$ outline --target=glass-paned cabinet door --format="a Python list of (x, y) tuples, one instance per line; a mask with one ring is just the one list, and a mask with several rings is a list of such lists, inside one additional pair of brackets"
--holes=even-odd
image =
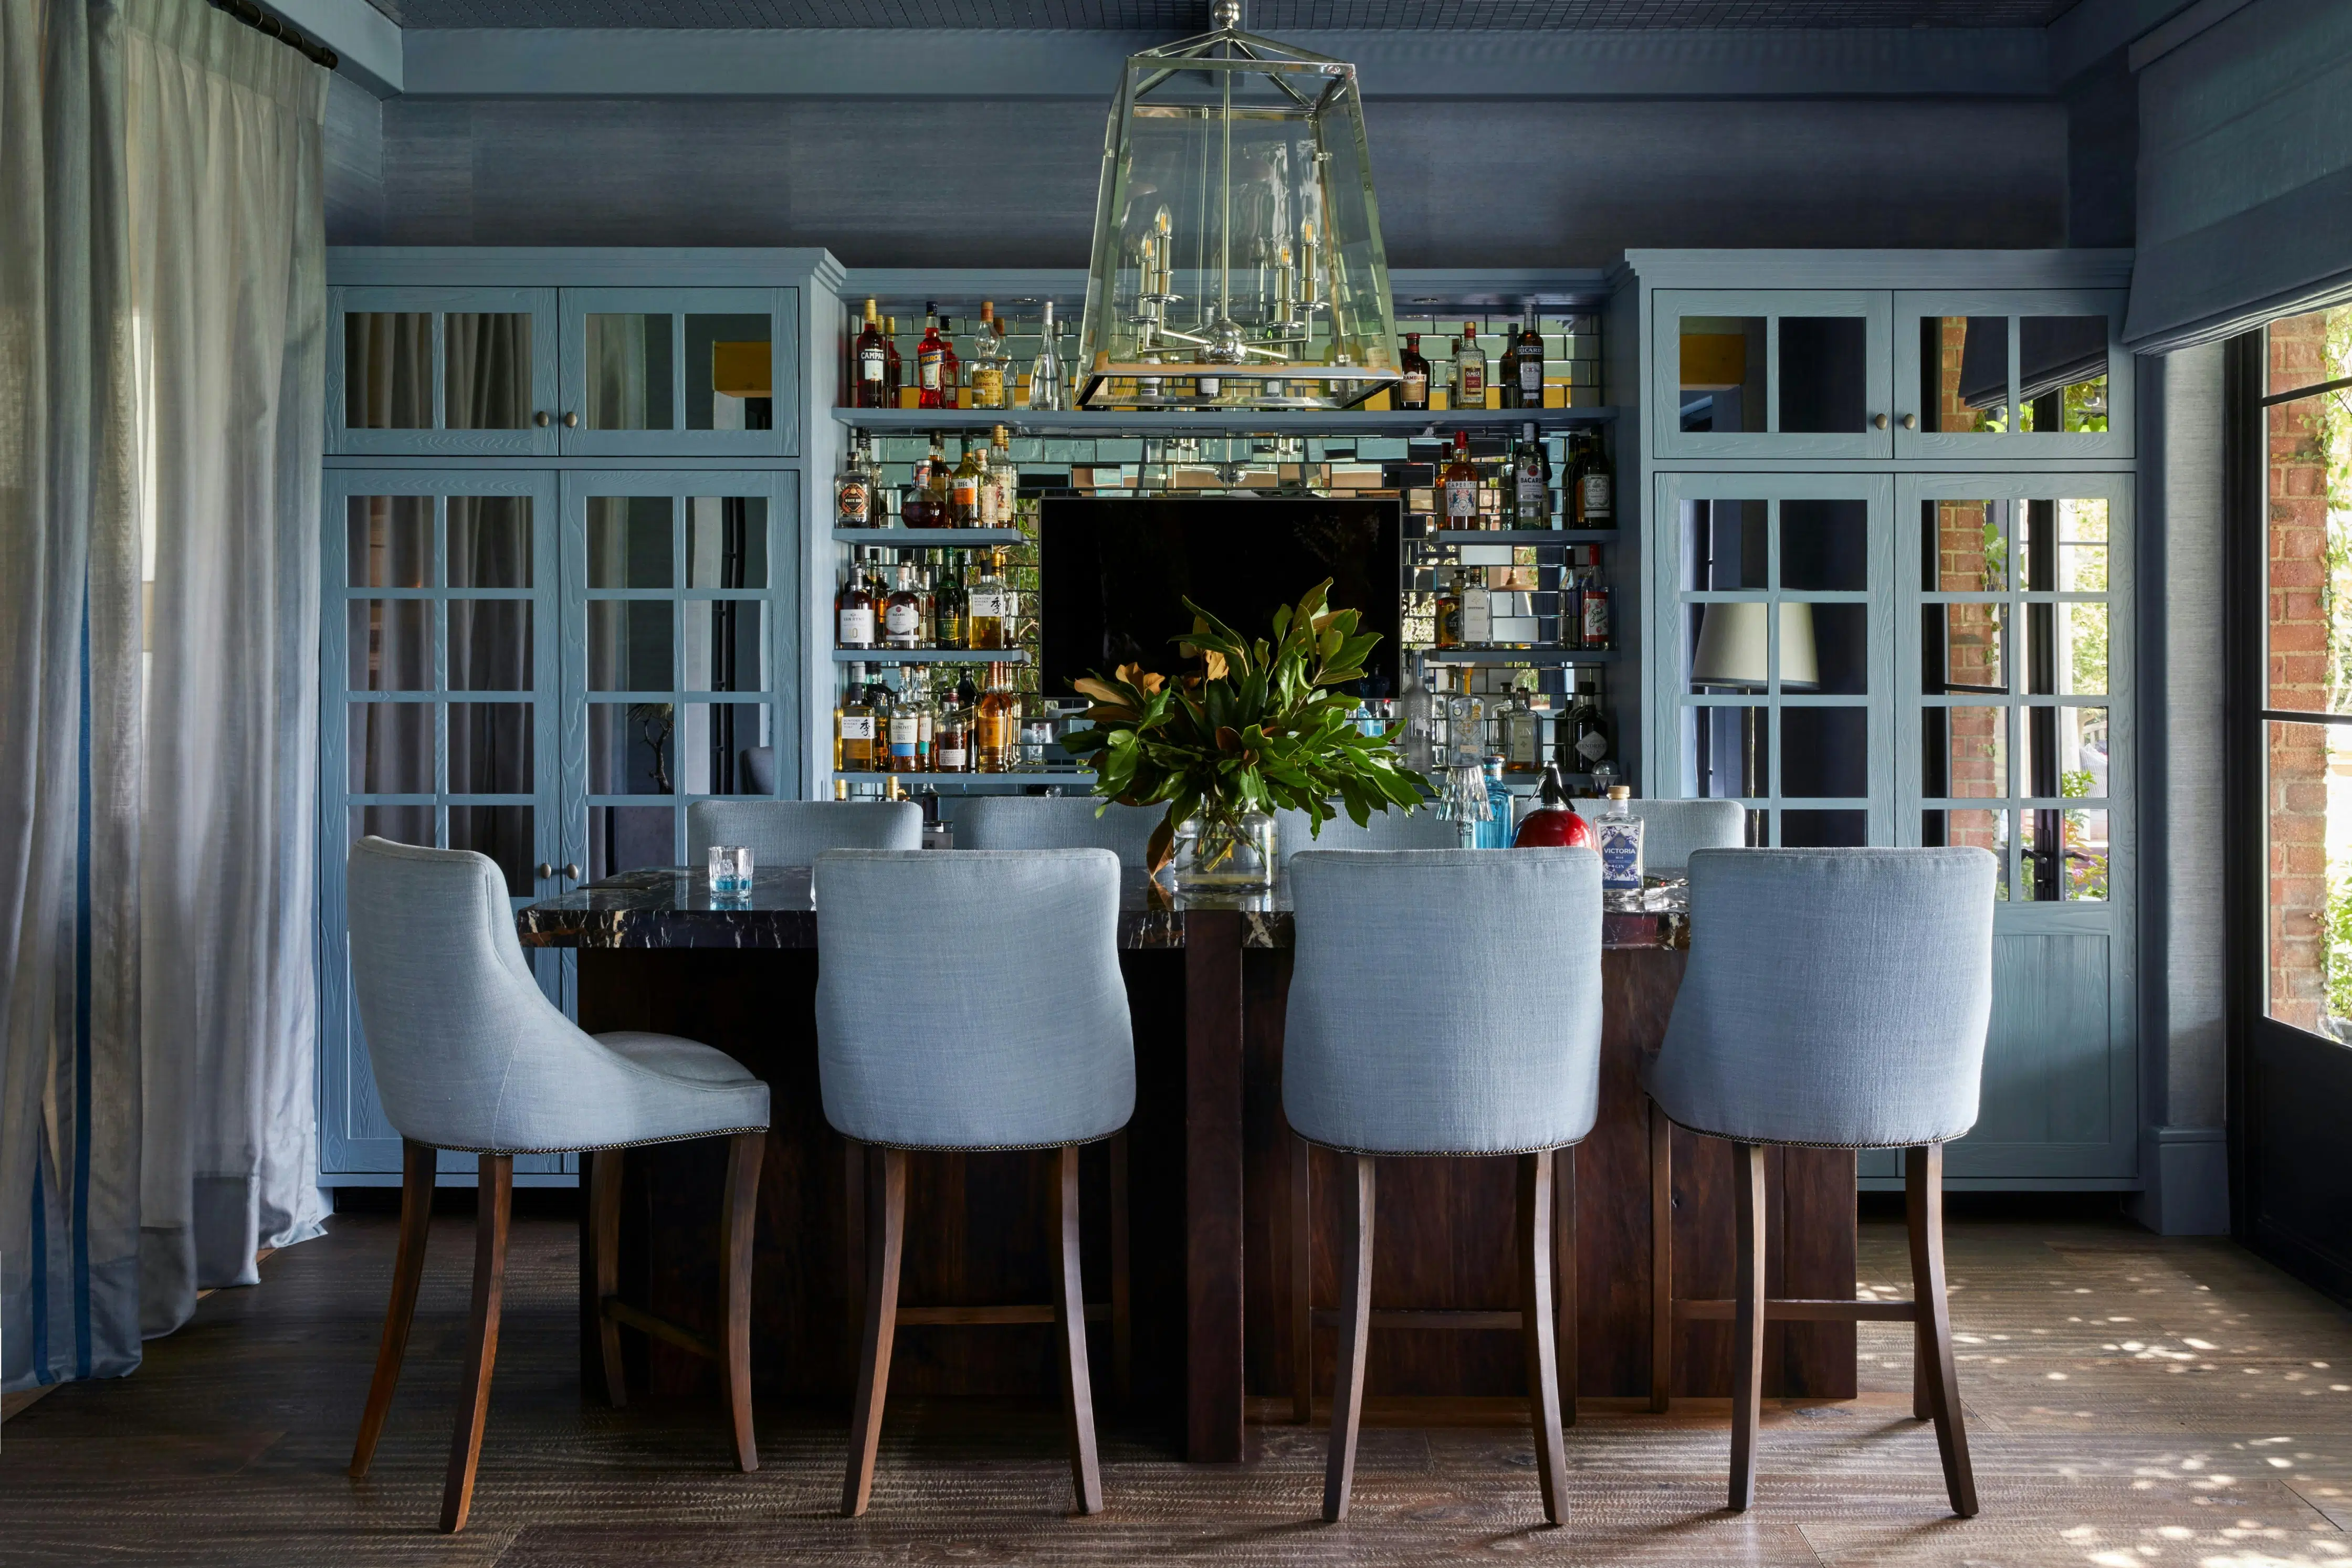
[(1951, 1154), (1952, 1173), (2086, 1178), (2133, 1175), (2137, 1139), (2133, 1036), (2131, 477), (2126, 474), (1904, 476), (1897, 489), (1899, 823), (1898, 843), (1979, 846), (1996, 859), (1993, 1010), (1978, 1127)]
[(799, 406), (797, 288), (573, 288), (562, 290), (562, 451), (568, 455), (793, 455)]
[(701, 799), (793, 796), (799, 774), (797, 683), (800, 654), (795, 474), (577, 472), (564, 476), (563, 564), (566, 600), (582, 612), (571, 629), (565, 733), (584, 737), (584, 745), (566, 748), (565, 769), (579, 771), (567, 798), (584, 803), (564, 820), (565, 850), (596, 880), (627, 870), (686, 863), (688, 808)]
[(1895, 296), (1895, 456), (1917, 458), (2129, 458), (2134, 452), (2133, 361), (2120, 341), (2126, 296), (2122, 290), (1901, 291)]
[(340, 287), (330, 290), (327, 401), (329, 451), (338, 454), (548, 455), (556, 454), (557, 343), (556, 291), (545, 288)]
[(1878, 459), (1891, 455), (1890, 295), (1880, 290), (1660, 290), (1654, 298), (1653, 395), (1654, 453), (1662, 457)]
[(1885, 607), (1895, 568), (1890, 528), (1892, 481), (1870, 475), (1662, 475), (1652, 557), (1652, 647), (1663, 651), (1652, 676), (1652, 734), (1672, 738), (1654, 753), (1653, 792), (1671, 798), (1735, 799), (1748, 810), (1750, 843), (1790, 847), (1854, 846), (1894, 842), (1895, 769), (1891, 728), (1895, 636)]
[[(331, 469), (324, 478), (321, 643), (321, 1160), (329, 1173), (398, 1171), (400, 1141), (380, 1111), (352, 988), (344, 875), (350, 847), (362, 836), (483, 853), (498, 866), (513, 908), (571, 886), (560, 852), (558, 521), (554, 475), (541, 472), (442, 474)], [(542, 952), (533, 961), (542, 989), (558, 1007), (567, 1004), (568, 973), (561, 955)], [(561, 1170), (560, 1156), (547, 1156), (544, 1172)]]

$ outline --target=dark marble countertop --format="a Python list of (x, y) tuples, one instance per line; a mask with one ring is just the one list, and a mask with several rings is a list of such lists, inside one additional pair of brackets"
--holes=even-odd
[[(762, 868), (755, 871), (752, 893), (745, 898), (714, 899), (701, 868), (653, 868), (629, 872), (527, 906), (517, 913), (521, 944), (533, 947), (797, 949), (818, 946), (810, 867)], [(1183, 948), (1192, 915), (1237, 915), (1243, 947), (1286, 948), (1293, 943), (1293, 920), (1286, 885), (1258, 893), (1172, 893), (1135, 871), (1123, 878), (1118, 944), (1128, 950)], [(1604, 916), (1604, 946), (1612, 948), (1656, 948), (1685, 946), (1686, 920), (1678, 914), (1612, 914)]]

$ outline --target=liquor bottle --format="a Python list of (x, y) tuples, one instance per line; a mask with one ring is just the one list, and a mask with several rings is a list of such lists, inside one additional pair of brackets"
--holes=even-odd
[(1503, 752), (1506, 771), (1517, 773), (1534, 773), (1542, 766), (1541, 716), (1534, 709), (1529, 695), (1523, 692), (1515, 695), (1502, 714)]
[(896, 701), (890, 686), (881, 679), (881, 665), (866, 666), (871, 675), (866, 687), (866, 703), (873, 714), (874, 732), (872, 768), (876, 771), (887, 772), (891, 770), (889, 752), (889, 729)]
[(1046, 754), (1054, 739), (1054, 718), (1040, 695), (1031, 693), (1024, 700), (1020, 736), (1020, 768), (1025, 771), (1042, 771), (1045, 768)]
[(1643, 826), (1642, 819), (1632, 814), (1629, 803), (1630, 789), (1620, 784), (1608, 789), (1609, 805), (1596, 825), (1596, 836), (1602, 864), (1602, 890), (1604, 909), (1639, 911), (1643, 903)]
[(1013, 689), (1011, 664), (992, 662), (987, 667), (987, 686), (978, 702), (972, 736), (977, 772), (1000, 773), (1013, 771), (1018, 758), (1020, 714), (1019, 699)]
[(1511, 471), (1512, 490), (1508, 527), (1519, 529), (1544, 529), (1550, 526), (1549, 459), (1533, 422), (1522, 425), (1521, 437), (1513, 454)]
[(895, 317), (886, 317), (884, 324), (884, 345), (886, 355), (886, 386), (887, 406), (897, 407), (900, 405), (900, 393), (903, 383), (903, 361), (897, 342), (898, 329)]
[(926, 695), (915, 666), (901, 664), (897, 695), (889, 713), (887, 734), (887, 770), (903, 773), (926, 770), (932, 740), (932, 719)]
[(1612, 747), (1609, 727), (1600, 706), (1595, 678), (1586, 672), (1577, 672), (1577, 687), (1569, 709), (1555, 728), (1555, 762), (1564, 774), (1591, 774), (1609, 758)]
[(1589, 570), (1582, 583), (1579, 609), (1579, 645), (1587, 651), (1605, 651), (1612, 646), (1611, 590), (1598, 579), (1597, 566)]
[(926, 328), (917, 348), (919, 407), (935, 409), (952, 406), (946, 391), (953, 385), (953, 350), (941, 333), (936, 300), (926, 303)]
[(982, 497), (982, 527), (1002, 528), (1013, 527), (1017, 512), (1018, 472), (1011, 452), (1007, 427), (999, 423), (993, 429), (988, 462), (987, 480)]
[(1047, 299), (1043, 305), (1039, 350), (1032, 363), (1027, 402), (1031, 410), (1057, 411), (1064, 409), (1063, 372), (1058, 354), (1053, 302)]
[(919, 558), (916, 575), (916, 587), (918, 615), (918, 646), (925, 648), (938, 647), (936, 633), (936, 574), (939, 551), (925, 551)]
[(1547, 765), (1540, 788), (1539, 807), (1525, 815), (1512, 841), (1514, 847), (1593, 847), (1594, 839), (1591, 827), (1570, 802), (1558, 765)]
[(863, 437), (852, 440), (841, 471), (835, 478), (835, 528), (863, 529), (877, 526), (875, 503), (875, 477)]
[(846, 649), (872, 648), (876, 638), (876, 609), (873, 592), (866, 579), (864, 551), (854, 549), (850, 573), (836, 595), (837, 646)]
[(921, 626), (920, 605), (915, 586), (913, 566), (902, 557), (895, 567), (895, 585), (883, 600), (882, 613), (881, 645), (888, 649), (912, 649), (919, 646)]
[(908, 482), (902, 492), (899, 512), (902, 527), (911, 529), (931, 528), (944, 526), (944, 519), (932, 516), (930, 478), (933, 463), (941, 455), (936, 450), (916, 462)]
[(1479, 476), (1469, 457), (1467, 431), (1455, 432), (1453, 456), (1442, 476), (1445, 502), (1445, 519), (1443, 527), (1450, 530), (1468, 530), (1479, 528)]
[(1423, 773), (1428, 772), (1434, 763), (1433, 698), (1430, 689), (1419, 673), (1420, 660), (1407, 661), (1403, 688), (1398, 705), (1401, 721), (1400, 749), (1405, 768)]
[(1486, 569), (1482, 567), (1463, 568), (1460, 590), (1462, 643), (1468, 647), (1486, 647), (1494, 644), (1494, 635), (1491, 591), (1486, 580)]
[(1454, 367), (1453, 406), (1458, 409), (1477, 410), (1486, 407), (1487, 356), (1478, 344), (1476, 322), (1465, 321), (1463, 337), (1456, 343)]
[(943, 455), (943, 435), (934, 431), (930, 438), (926, 477), (926, 503), (934, 528), (947, 528), (954, 526), (950, 516), (953, 467)]
[(1483, 759), (1483, 764), (1488, 816), (1477, 824), (1474, 847), (1481, 849), (1502, 849), (1509, 846), (1512, 836), (1512, 796), (1504, 781), (1505, 758), (1498, 755), (1489, 755)]
[(942, 773), (961, 773), (972, 770), (971, 729), (974, 716), (970, 705), (959, 693), (943, 696), (934, 727), (933, 768)]
[(1616, 527), (1613, 501), (1613, 475), (1599, 432), (1586, 434), (1574, 469), (1572, 486), (1575, 527), (1581, 528), (1609, 528)]
[(1543, 406), (1544, 348), (1536, 313), (1531, 309), (1525, 323), (1504, 355), (1499, 402), (1503, 408), (1539, 408)]
[(933, 612), (934, 645), (943, 649), (959, 649), (967, 646), (967, 596), (964, 585), (960, 552), (949, 551), (936, 584)]
[(1004, 551), (992, 551), (990, 563), (969, 591), (967, 618), (971, 647), (976, 650), (1003, 650), (1014, 645), (1013, 634), (1017, 619), (1017, 597), (1004, 577)]
[(1429, 404), (1430, 368), (1428, 361), (1420, 352), (1420, 333), (1406, 333), (1404, 349), (1401, 358), (1402, 380), (1397, 397), (1397, 406), (1403, 410), (1426, 410)]
[(845, 665), (845, 684), (836, 712), (835, 768), (837, 772), (875, 772), (875, 714), (866, 695), (866, 666), (858, 662)]
[(877, 313), (877, 300), (870, 298), (865, 301), (863, 326), (854, 344), (853, 356), (855, 371), (854, 405), (860, 408), (881, 408), (894, 404), (887, 380), (889, 352)]
[(987, 481), (986, 449), (976, 441), (968, 439), (961, 459), (950, 476), (948, 527), (973, 529), (983, 526), (982, 493)]
[(1462, 642), (1459, 579), (1461, 569), (1442, 565), (1436, 568), (1434, 647), (1442, 650), (1459, 647)]
[(1005, 388), (1006, 370), (1002, 328), (995, 319), (992, 301), (983, 301), (980, 324), (975, 334), (967, 376), (965, 406), (977, 409), (1001, 410), (1006, 406)]

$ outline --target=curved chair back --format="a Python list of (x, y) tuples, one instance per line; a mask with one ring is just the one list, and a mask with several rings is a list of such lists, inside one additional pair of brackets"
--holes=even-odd
[(754, 797), (772, 797), (775, 790), (775, 748), (772, 746), (755, 746), (742, 748), (740, 754), (740, 766), (743, 785), (743, 793)]
[[(388, 1121), (405, 1139), (439, 1147), (504, 1153), (574, 1151), (767, 1125), (767, 1090), (730, 1061), (723, 1076), (699, 1066), (704, 1082), (679, 1084), (657, 1049), (645, 1065), (578, 1029), (545, 998), (517, 938), (504, 877), (493, 862), (478, 853), (407, 846), (368, 836), (354, 845), (349, 857), (347, 892), (353, 989), (382, 1105)], [(615, 1035), (612, 1040), (644, 1051), (657, 1037)]]
[(836, 848), (917, 850), (921, 847), (922, 809), (912, 801), (798, 801), (740, 798), (696, 801), (688, 811), (688, 865), (699, 866), (712, 844), (749, 847), (753, 851), (755, 869), (774, 866), (808, 866), (822, 851)]
[(1586, 849), (1531, 849), (1504, 852), (1454, 850), (1382, 852), (1306, 851), (1288, 868), (1297, 935), (1284, 1046), (1283, 1102), (1292, 1128), (1314, 1144), (1370, 1154), (1468, 1155), (1526, 1152), (1573, 1144), (1590, 1133), (1595, 1119), (1601, 1032), (1601, 873), (1598, 855)]
[[(1635, 800), (1627, 801), (1633, 812), (1643, 821), (1643, 857), (1645, 873), (1661, 875), (1682, 875), (1694, 851), (1705, 849), (1738, 849), (1746, 845), (1746, 810), (1738, 801), (1724, 800)], [(1589, 821), (1597, 822), (1609, 808), (1607, 800), (1579, 799), (1573, 805)]]
[(1146, 866), (1149, 839), (1165, 816), (1165, 807), (1130, 807), (1112, 802), (1097, 816), (1101, 801), (1094, 797), (976, 796), (960, 802), (953, 816), (954, 840), (957, 850), (1000, 851), (1097, 848), (1114, 852), (1123, 869), (1137, 870)]
[(1130, 1019), (1116, 948), (1121, 870), (1115, 853), (1091, 848), (1003, 852), (835, 851), (819, 856), (814, 875), (821, 949), (816, 1009), (823, 1104), (829, 1123), (847, 1137), (912, 1149), (1047, 1147), (1092, 1141), (1121, 1129), (1132, 1115), (1136, 1086)]
[(1908, 1147), (1955, 1139), (1975, 1124), (1990, 1003), (1990, 957), (1996, 859), (1979, 848), (1698, 851), (1690, 860), (1691, 955), (1661, 1052), (1647, 1073), (1649, 1091), (1673, 1120), (1699, 1132), (1745, 1142)]
[(1306, 812), (1279, 808), (1276, 814), (1278, 860), (1286, 868), (1296, 854), (1307, 851), (1382, 851), (1456, 849), (1460, 841), (1457, 825), (1426, 806), (1410, 813), (1395, 809), (1371, 815), (1366, 827), (1358, 828), (1342, 809), (1337, 816), (1323, 824), (1319, 838), (1314, 835)]

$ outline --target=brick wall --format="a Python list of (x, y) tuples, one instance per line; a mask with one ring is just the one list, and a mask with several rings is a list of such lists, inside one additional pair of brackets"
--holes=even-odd
[[(2328, 631), (2322, 601), (2326, 579), (2327, 512), (2326, 459), (2315, 424), (2315, 401), (2303, 400), (2271, 409), (2268, 428), (2268, 675), (2271, 707), (2324, 711), (2328, 706)], [(2327, 727), (2274, 724), (2269, 727), (2270, 1014), (2310, 1030), (2321, 1027), (2326, 980), (2323, 922), (2326, 904)], [(2273, 322), (2268, 334), (2269, 385), (2283, 390), (2327, 379), (2324, 312)]]
[[(2007, 588), (2004, 562), (1995, 562), (1986, 527), (2002, 509), (2000, 503), (1955, 500), (1937, 502), (1937, 588), (1948, 592), (1999, 591)], [(2003, 712), (1999, 706), (1956, 706), (1948, 711), (1948, 791), (1953, 798), (1995, 799), (2009, 793), (2003, 768)], [(1998, 605), (1971, 603), (1945, 605), (1947, 669), (1950, 685), (1997, 688), (2003, 685)], [(1954, 811), (1947, 823), (1947, 842), (2000, 851), (1997, 819), (1990, 812)]]

